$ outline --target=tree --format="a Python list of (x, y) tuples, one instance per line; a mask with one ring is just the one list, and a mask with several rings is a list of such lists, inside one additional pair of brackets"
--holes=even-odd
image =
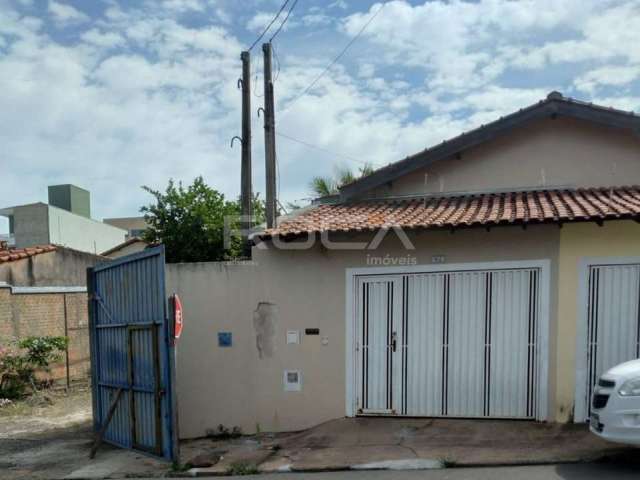
[[(200, 175), (186, 189), (180, 181), (177, 185), (170, 179), (165, 192), (154, 190), (146, 186), (141, 187), (155, 198), (155, 202), (141, 208), (148, 226), (142, 238), (147, 242), (164, 244), (167, 261), (171, 263), (181, 262), (218, 261), (241, 257), (242, 247), (239, 231), (240, 202), (226, 200), (223, 194), (208, 186)], [(254, 224), (261, 223), (264, 217), (264, 207), (257, 197), (253, 201), (254, 211)], [(225, 218), (228, 229), (228, 242), (225, 246)]]
[(328, 196), (337, 194), (342, 186), (349, 184), (358, 179), (373, 173), (374, 169), (372, 165), (366, 162), (363, 166), (358, 169), (358, 174), (355, 174), (349, 167), (342, 167), (338, 168), (334, 177), (327, 177), (317, 176), (312, 179), (310, 183), (310, 188), (313, 194), (320, 197)]

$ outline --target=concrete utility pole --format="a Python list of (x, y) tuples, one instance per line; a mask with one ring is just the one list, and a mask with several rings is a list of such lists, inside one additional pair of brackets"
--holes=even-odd
[(242, 90), (242, 122), (241, 169), (241, 214), (243, 217), (241, 222), (243, 246), (243, 252), (245, 256), (250, 256), (251, 250), (248, 240), (248, 231), (252, 226), (252, 188), (251, 143), (251, 106), (250, 87), (251, 83), (250, 60), (250, 51), (244, 51), (241, 53), (242, 67), (242, 78), (241, 82)]
[(264, 43), (262, 47), (264, 56), (264, 111), (265, 147), (266, 203), (265, 209), (267, 228), (272, 228), (276, 227), (277, 206), (276, 177), (276, 163), (275, 130), (274, 95), (272, 77), (271, 58), (272, 52), (270, 43)]

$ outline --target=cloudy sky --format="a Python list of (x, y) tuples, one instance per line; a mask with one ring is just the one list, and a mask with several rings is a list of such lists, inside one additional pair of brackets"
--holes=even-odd
[[(308, 199), (311, 176), (331, 174), (339, 166), (357, 167), (368, 161), (378, 167), (538, 100), (554, 89), (584, 100), (640, 111), (640, 0), (569, 0), (389, 1), (384, 3), (360, 0), (299, 0), (283, 31), (275, 38), (279, 179), (282, 202)], [(94, 217), (135, 215), (149, 197), (139, 186), (164, 187), (169, 178), (190, 182), (197, 175), (232, 198), (239, 194), (239, 147), (229, 148), (230, 138), (240, 134), (240, 93), (235, 84), (240, 73), (240, 51), (248, 47), (280, 7), (281, 0), (0, 0), (0, 207), (46, 200), (46, 185), (70, 182), (91, 190)], [(264, 192), (262, 120), (253, 114), (254, 190)], [(262, 104), (261, 48), (253, 48), (253, 112)], [(383, 8), (343, 56), (304, 96), (299, 96), (379, 9)], [(6, 231), (6, 222), (0, 220), (0, 231)]]

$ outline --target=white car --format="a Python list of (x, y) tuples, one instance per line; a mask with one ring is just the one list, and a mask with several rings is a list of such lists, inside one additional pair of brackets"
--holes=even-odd
[(592, 397), (590, 425), (591, 432), (609, 441), (633, 445), (640, 445), (640, 359), (624, 362), (609, 370), (600, 377)]

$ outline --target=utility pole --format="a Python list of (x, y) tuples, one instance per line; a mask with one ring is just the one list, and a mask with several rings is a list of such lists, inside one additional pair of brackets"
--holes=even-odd
[(242, 78), (241, 82), (242, 92), (242, 130), (241, 153), (241, 211), (242, 219), (241, 224), (242, 234), (243, 252), (246, 257), (250, 257), (251, 249), (248, 239), (248, 232), (253, 225), (251, 220), (253, 195), (252, 190), (251, 141), (251, 103), (250, 88), (251, 82), (250, 59), (250, 51), (241, 51), (242, 69)]
[(276, 224), (277, 209), (276, 174), (275, 122), (274, 103), (274, 95), (272, 78), (271, 57), (272, 56), (271, 43), (265, 43), (262, 45), (264, 60), (264, 112), (265, 146), (266, 205), (265, 209), (267, 228), (274, 228)]

